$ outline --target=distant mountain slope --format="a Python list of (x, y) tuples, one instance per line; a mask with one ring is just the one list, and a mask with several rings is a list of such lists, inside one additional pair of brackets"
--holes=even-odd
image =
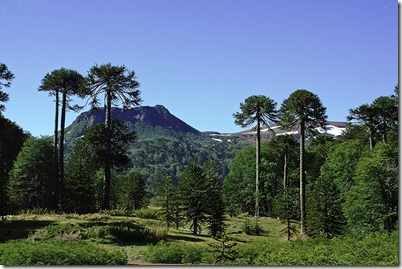
[[(112, 119), (114, 119), (126, 122), (130, 130), (135, 131), (137, 136), (137, 140), (129, 146), (128, 150), (131, 161), (130, 167), (140, 172), (147, 180), (148, 186), (151, 186), (162, 178), (167, 175), (177, 176), (183, 171), (189, 162), (194, 161), (201, 165), (208, 160), (214, 161), (222, 178), (228, 173), (228, 164), (235, 155), (246, 144), (242, 136), (237, 136), (224, 141), (224, 143), (212, 139), (206, 134), (200, 132), (187, 124), (173, 115), (163, 105), (158, 105), (154, 107), (145, 106), (134, 108), (124, 111), (119, 108), (112, 108)], [(87, 127), (94, 124), (103, 123), (105, 118), (105, 112), (103, 108), (98, 110), (92, 110), (81, 113), (66, 130), (66, 135), (67, 153), (70, 153), (74, 145), (74, 141), (83, 136)]]
[[(130, 109), (126, 111), (120, 108), (112, 107), (112, 120), (118, 120), (126, 122), (133, 127), (133, 129), (139, 133), (139, 135), (150, 132), (157, 133), (162, 131), (163, 133), (169, 132), (172, 134), (188, 134), (199, 135), (202, 133), (171, 114), (163, 105), (157, 105), (153, 107), (147, 106), (142, 106)], [(95, 110), (93, 109), (82, 113), (77, 117), (71, 125), (66, 128), (66, 140), (72, 140), (83, 135), (86, 127), (95, 124), (103, 123), (105, 120), (105, 112), (103, 108)]]

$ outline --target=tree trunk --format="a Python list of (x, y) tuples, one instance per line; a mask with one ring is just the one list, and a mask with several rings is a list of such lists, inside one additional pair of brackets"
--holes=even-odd
[(198, 220), (199, 219), (195, 218), (193, 220), (193, 235), (197, 235), (198, 227)]
[(106, 110), (105, 124), (106, 138), (105, 136), (106, 142), (105, 162), (104, 165), (105, 170), (104, 173), (104, 184), (103, 189), (104, 195), (103, 200), (103, 204), (102, 209), (106, 210), (110, 209), (110, 199), (111, 177), (111, 96), (109, 91), (107, 91), (106, 96), (107, 94), (106, 106), (105, 110)]
[(285, 194), (287, 187), (287, 154), (288, 152), (287, 145), (285, 145), (284, 158), (284, 162), (283, 179), (283, 188)]
[[(56, 90), (55, 95), (55, 116), (54, 135), (54, 161), (57, 166), (58, 166), (58, 128), (59, 108), (59, 94), (58, 90)], [(59, 172), (59, 166), (58, 168), (58, 174)]]
[(300, 232), (302, 236), (306, 234), (305, 229), (306, 209), (305, 202), (306, 204), (305, 197), (305, 174), (304, 157), (305, 137), (305, 123), (302, 121), (300, 125), (300, 203), (301, 223), (301, 228)]
[(255, 191), (255, 217), (259, 217), (259, 182), (260, 154), (260, 123), (259, 114), (257, 110), (257, 125), (256, 144), (256, 178), (255, 182), (256, 186)]
[(59, 157), (59, 166), (60, 170), (59, 175), (59, 179), (60, 187), (59, 185), (60, 197), (61, 195), (60, 200), (61, 204), (63, 200), (64, 182), (64, 147), (65, 127), (65, 122), (67, 99), (67, 94), (63, 91), (62, 98), (62, 109), (61, 114), (60, 143), (59, 150), (60, 148)]

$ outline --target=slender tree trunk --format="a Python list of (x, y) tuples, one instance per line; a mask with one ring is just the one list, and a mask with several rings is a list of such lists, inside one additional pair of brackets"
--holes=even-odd
[(193, 234), (196, 235), (197, 235), (198, 225), (198, 218), (194, 218), (193, 221)]
[(59, 179), (60, 187), (59, 185), (60, 197), (60, 203), (62, 204), (64, 192), (64, 147), (65, 127), (65, 121), (67, 100), (67, 94), (63, 91), (62, 98), (62, 105), (61, 118), (60, 139), (60, 143), (59, 150), (60, 148), (59, 159), (59, 166), (60, 170), (59, 175)]
[(287, 186), (287, 156), (288, 152), (287, 145), (285, 145), (284, 158), (284, 162), (283, 179), (283, 186), (284, 192), (286, 192)]
[(306, 211), (305, 190), (305, 173), (304, 158), (305, 136), (305, 123), (302, 121), (300, 125), (300, 202), (301, 224), (301, 228), (300, 232), (302, 236), (306, 234), (305, 229)]
[(255, 217), (259, 217), (259, 184), (260, 156), (260, 123), (259, 114), (257, 110), (257, 125), (256, 144), (256, 180), (255, 185), (256, 183), (255, 194)]
[[(54, 135), (54, 161), (57, 166), (58, 166), (58, 130), (59, 106), (59, 94), (58, 90), (56, 90), (55, 95), (55, 116)], [(58, 168), (58, 174), (59, 172), (59, 166)]]
[(371, 128), (369, 127), (368, 131), (369, 135), (369, 146), (370, 150), (372, 150), (374, 145), (373, 144), (373, 132)]
[(106, 110), (105, 124), (106, 134), (106, 150), (104, 168), (105, 168), (104, 175), (104, 184), (103, 189), (104, 195), (103, 200), (103, 204), (102, 209), (106, 210), (110, 209), (110, 199), (111, 177), (111, 96), (109, 91), (107, 91)]

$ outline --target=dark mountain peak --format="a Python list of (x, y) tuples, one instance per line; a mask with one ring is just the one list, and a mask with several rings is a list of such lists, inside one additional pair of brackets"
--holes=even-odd
[[(188, 134), (186, 133), (195, 134), (200, 134), (200, 132), (187, 124), (170, 113), (167, 108), (162, 105), (158, 105), (154, 106), (141, 106), (125, 110), (121, 108), (115, 107), (112, 108), (112, 120), (118, 120), (127, 122), (135, 128), (137, 132), (142, 132), (141, 128), (163, 130), (175, 133)], [(75, 137), (83, 134), (83, 131), (87, 126), (101, 123), (105, 121), (105, 111), (103, 107), (98, 109), (94, 109), (81, 113), (67, 129), (67, 130), (71, 130)], [(78, 126), (79, 126), (78, 130), (72, 130)]]

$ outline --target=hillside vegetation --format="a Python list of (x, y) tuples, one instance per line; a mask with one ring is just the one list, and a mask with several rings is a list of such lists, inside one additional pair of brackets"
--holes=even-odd
[[(128, 264), (136, 265), (169, 264), (189, 264), (275, 265), (398, 265), (398, 232), (389, 234), (377, 233), (363, 239), (344, 236), (330, 240), (322, 238), (304, 240), (296, 238), (292, 241), (287, 241), (286, 236), (282, 231), (285, 226), (279, 221), (271, 218), (259, 218), (258, 222), (261, 232), (259, 236), (249, 235), (245, 232), (255, 225), (255, 219), (245, 215), (229, 218), (225, 222), (227, 227), (225, 240), (218, 241), (205, 234), (195, 236), (188, 230), (188, 226), (180, 229), (171, 228), (167, 229), (160, 220), (155, 219), (160, 209), (153, 208), (134, 211), (127, 216), (117, 215), (116, 212), (79, 215), (75, 214), (56, 215), (38, 211), (33, 214), (25, 214), (8, 217), (6, 222), (1, 224), (0, 240), (7, 243), (0, 244), (0, 263), (4, 265), (109, 265)], [(220, 259), (222, 251), (231, 259)], [(227, 245), (236, 244), (223, 251), (223, 244)], [(146, 218), (147, 214), (153, 218)]]
[[(86, 78), (73, 70), (62, 68), (45, 75), (38, 89), (55, 98), (54, 136), (50, 137), (33, 137), (0, 114), (0, 242), (0, 262), (9, 265), (66, 265), (163, 264), (288, 265), (398, 265), (399, 199), (399, 89), (397, 84), (392, 95), (378, 97), (373, 102), (349, 109), (348, 124), (340, 135), (334, 136), (324, 131), (328, 122), (325, 107), (317, 95), (305, 89), (296, 89), (278, 108), (275, 100), (263, 95), (254, 95), (245, 99), (233, 115), (235, 124), (256, 131), (233, 135), (200, 132), (169, 113), (163, 106), (139, 107), (142, 101), (134, 71), (108, 63), (92, 66)], [(72, 96), (87, 98), (92, 109), (81, 114), (71, 126), (65, 128), (66, 111), (80, 109), (72, 103)], [(9, 87), (13, 76), (4, 64), (0, 64), (3, 73), (0, 77)], [(274, 135), (269, 129), (280, 126), (281, 134)], [(3, 103), (9, 96), (0, 91)], [(5, 106), (0, 103), (0, 113)]]

